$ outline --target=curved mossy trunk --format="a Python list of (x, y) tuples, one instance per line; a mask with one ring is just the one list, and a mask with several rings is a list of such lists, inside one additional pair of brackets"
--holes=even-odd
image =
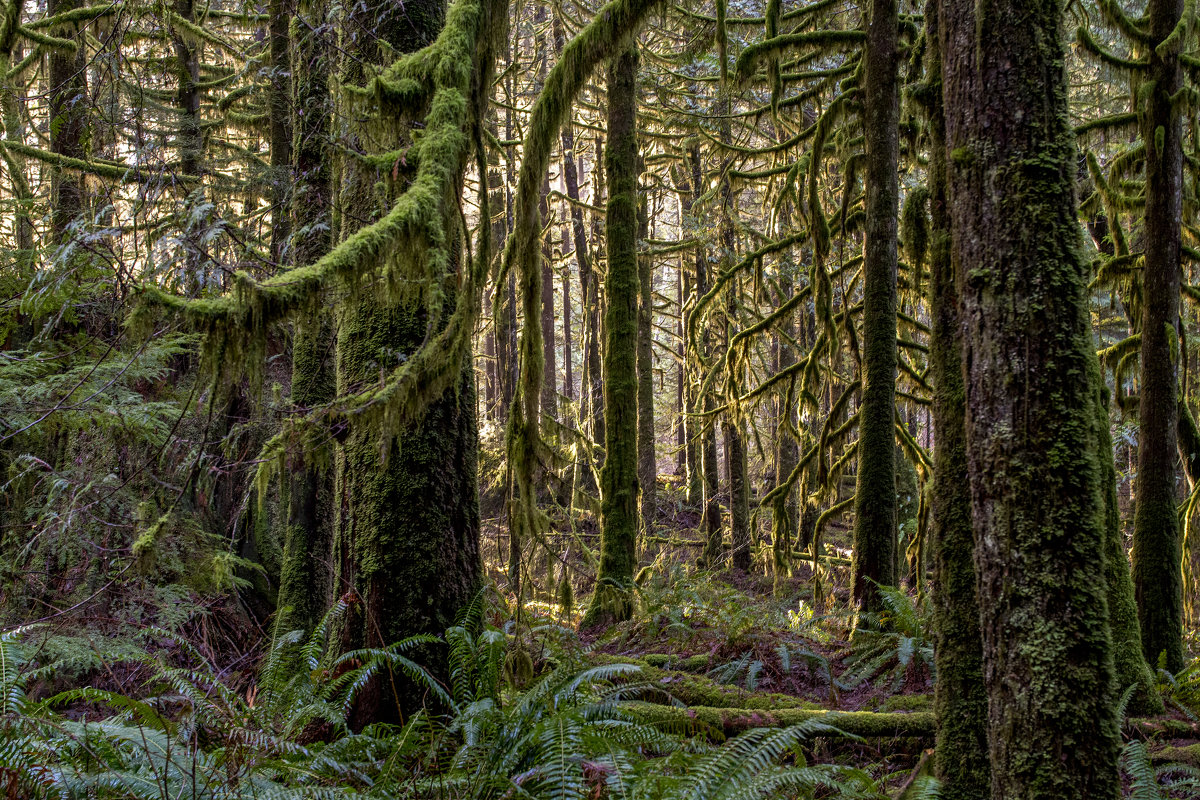
[(870, 612), (882, 608), (876, 586), (896, 584), (895, 389), (897, 362), (896, 305), (897, 256), (899, 83), (898, 78), (898, 8), (896, 0), (872, 0), (867, 23), (864, 80), (865, 93), (863, 106), (866, 158), (866, 213), (863, 274), (863, 318), (862, 399), (859, 414), (858, 468), (854, 507), (852, 590), (855, 601)]
[(941, 58), (938, 42), (937, 0), (926, 4), (927, 79), (922, 89), (929, 121), (930, 155), (929, 167), (931, 316), (930, 369), (933, 385), (933, 416), (934, 438), (931, 525), (933, 576), (931, 591), (934, 614), (935, 660), (938, 678), (934, 685), (937, 723), (935, 766), (945, 800), (980, 800), (991, 793), (987, 738), (987, 697), (984, 684), (979, 609), (977, 591), (965, 431), (965, 390), (963, 382), (956, 268), (951, 256), (949, 211), (947, 204), (945, 130), (941, 93)]
[[(340, 591), (353, 597), (356, 613), (348, 615), (342, 639), (349, 646), (383, 647), (415, 634), (442, 634), (480, 589), (476, 408), (474, 370), (468, 357), (455, 367), (459, 377), (439, 396), (430, 397), (415, 422), (390, 430), (378, 417), (354, 416), (344, 434), (338, 459), (336, 495), (341, 505), (336, 551), (340, 561)], [(345, 397), (378, 382), (380, 370), (410, 355), (443, 320), (431, 320), (418, 298), (384, 300), (365, 286), (339, 308), (337, 339), (337, 392)], [(433, 42), (444, 22), (444, 0), (411, 0), (405, 4), (378, 8), (355, 7), (341, 30), (342, 84), (362, 84), (369, 71), (365, 64), (386, 64), (398, 53), (412, 52)], [(344, 240), (383, 211), (395, 195), (388, 176), (353, 158), (343, 160), (337, 202), (339, 237)], [(394, 721), (423, 703), (423, 693), (397, 675), (380, 675), (361, 690), (350, 718), (355, 729), (377, 721)], [(384, 109), (366, 128), (352, 127), (350, 145), (392, 150), (406, 146), (425, 109)], [(430, 646), (410, 656), (439, 676), (445, 669), (445, 652)], [(465, 269), (458, 246), (451, 249), (459, 269)], [(458, 230), (456, 220), (446, 221), (447, 230)]]
[(1151, 46), (1146, 48), (1149, 66), (1140, 115), (1142, 139), (1146, 152), (1145, 235), (1140, 352), (1138, 464), (1133, 546), (1133, 576), (1145, 656), (1152, 663), (1162, 662), (1173, 673), (1183, 669), (1181, 539), (1175, 499), (1177, 488), (1177, 354), (1179, 349), (1180, 231), (1182, 208), (1182, 128), (1178, 100), (1173, 99), (1182, 83), (1177, 47), (1166, 44), (1181, 18), (1185, 0), (1150, 0), (1148, 7)]
[(1087, 302), (1088, 266), (1083, 257), (1073, 192), (1077, 161), (1073, 132), (1067, 116), (1067, 89), (1061, 33), (1062, 5), (1058, 0), (999, 0), (985, 7), (968, 0), (939, 0), (953, 261), (960, 266), (964, 373), (967, 403), (966, 437), (989, 722), (988, 739), (994, 800), (1077, 797), (1107, 800), (1120, 796), (1112, 655), (1105, 575), (1105, 508), (1093, 402), (1092, 341)]
[[(311, 264), (332, 245), (331, 226), (332, 191), (328, 142), (331, 105), (329, 86), (332, 52), (327, 27), (322, 24), (328, 11), (327, 0), (309, 0), (300, 4), (290, 29), (291, 82), (289, 107), (291, 142), (290, 229), (297, 233), (290, 251), (295, 267)], [(282, 565), (277, 602), (276, 633), (285, 633), (297, 629), (312, 631), (332, 602), (332, 578), (329, 567), (332, 543), (333, 476), (328, 464), (329, 456), (303, 451), (296, 453), (288, 469), (287, 512)], [(295, 325), (293, 330), (291, 404), (300, 413), (333, 400), (335, 387), (332, 321), (327, 311), (320, 311)]]
[(595, 592), (581, 628), (601, 627), (630, 618), (633, 610), (632, 597), (638, 523), (638, 395), (637, 348), (639, 289), (639, 269), (637, 247), (638, 207), (636, 109), (637, 49), (633, 44), (610, 62), (608, 74), (608, 141), (604, 158), (609, 190), (606, 219), (607, 260), (604, 364), (606, 455), (600, 475), (602, 528), (601, 552)]

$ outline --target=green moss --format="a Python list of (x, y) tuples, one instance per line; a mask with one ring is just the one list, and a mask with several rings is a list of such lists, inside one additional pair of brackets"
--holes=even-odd
[(732, 735), (747, 729), (765, 727), (782, 727), (812, 720), (819, 720), (846, 734), (865, 738), (882, 737), (888, 738), (903, 737), (929, 738), (934, 734), (934, 714), (927, 712), (903, 713), (850, 712), (804, 709), (750, 710), (733, 708), (689, 707), (685, 708), (639, 703), (628, 706), (635, 715), (646, 722), (675, 728), (680, 726), (704, 733), (713, 738)]
[(854, 508), (852, 588), (854, 598), (868, 611), (879, 611), (883, 606), (873, 586), (897, 584), (895, 425), (895, 389), (898, 358), (896, 324), (897, 285), (898, 139), (899, 97), (897, 35), (898, 8), (894, 0), (873, 0), (867, 27), (863, 107), (866, 148), (866, 227), (864, 243), (862, 321), (862, 395), (859, 413), (858, 466)]
[(608, 75), (608, 141), (605, 153), (605, 166), (609, 187), (606, 221), (608, 263), (605, 281), (605, 321), (604, 376), (606, 455), (600, 475), (602, 539), (597, 587), (581, 626), (586, 627), (604, 626), (630, 618), (633, 610), (632, 587), (636, 564), (636, 543), (638, 527), (638, 412), (637, 336), (640, 287), (637, 242), (638, 211), (636, 105), (637, 50), (632, 46), (613, 58)]
[(1200, 768), (1200, 743), (1183, 746), (1166, 746), (1156, 751), (1151, 754), (1152, 761), (1157, 764), (1171, 763), (1182, 764), (1195, 768)]

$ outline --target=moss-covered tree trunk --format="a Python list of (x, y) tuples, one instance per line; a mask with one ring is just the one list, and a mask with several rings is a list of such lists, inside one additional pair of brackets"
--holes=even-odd
[[(186, 175), (198, 175), (203, 156), (203, 138), (200, 116), (201, 91), (197, 85), (199, 81), (199, 47), (183, 32), (175, 30), (172, 34), (176, 61), (175, 66), (177, 82), (176, 91), (176, 104), (180, 115), (179, 120), (177, 138), (181, 172)], [(195, 23), (194, 0), (175, 0), (175, 11), (184, 21)]]
[(863, 115), (864, 119), (866, 207), (863, 274), (863, 312), (862, 398), (859, 414), (858, 464), (854, 511), (852, 580), (854, 600), (872, 612), (880, 608), (879, 594), (872, 583), (893, 586), (896, 582), (896, 521), (894, 400), (897, 363), (896, 304), (898, 187), (897, 183), (899, 102), (898, 5), (896, 0), (872, 0), (866, 25)]
[[(331, 101), (329, 90), (332, 46), (325, 20), (328, 9), (327, 0), (308, 0), (297, 7), (294, 22), (290, 27), (290, 130), (292, 134), (290, 172), (293, 178), (289, 200), (290, 226), (297, 234), (291, 252), (296, 267), (309, 265), (326, 252), (332, 243), (331, 228), (332, 193), (329, 140)], [(312, 630), (331, 603), (332, 586), (329, 565), (331, 557), (333, 487), (332, 472), (319, 455), (298, 447), (288, 470), (287, 512), (282, 566), (277, 603), (276, 629), (280, 634), (296, 629)], [(333, 400), (335, 388), (333, 335), (331, 314), (323, 310), (296, 324), (293, 331), (291, 403), (299, 414)]]
[[(704, 360), (708, 357), (712, 336), (708, 324), (704, 325), (698, 336), (700, 349), (696, 359), (695, 400), (693, 404), (697, 433), (700, 440), (699, 455), (701, 460), (705, 535), (705, 544), (699, 559), (701, 566), (716, 567), (722, 558), (723, 539), (722, 512), (719, 500), (719, 475), (718, 452), (716, 443), (715, 404), (711, 389), (700, 387), (698, 379), (702, 373)], [(695, 250), (695, 296), (702, 297), (710, 290), (710, 281), (706, 248), (702, 245)], [(691, 170), (692, 209), (702, 193), (703, 179), (703, 165), (698, 144), (689, 148), (688, 159)], [(701, 227), (697, 219), (696, 230)]]
[(269, 247), (271, 255), (278, 265), (284, 262), (284, 250), (290, 235), (291, 211), (287, 203), (292, 181), (292, 152), (291, 69), (289, 29), (293, 11), (288, 0), (270, 0), (268, 8), (269, 21), (268, 30), (270, 62), (268, 93), (268, 113), (270, 128), (270, 175), (272, 218)]
[[(463, 359), (457, 381), (428, 404), (416, 421), (393, 431), (352, 419), (341, 448), (337, 474), (337, 496), (342, 505), (337, 547), (341, 556), (341, 585), (354, 598), (358, 613), (348, 619), (347, 643), (378, 648), (415, 634), (440, 634), (453, 623), (459, 610), (477, 595), (481, 582), (474, 371), (469, 359)], [(337, 389), (340, 396), (354, 393), (378, 381), (380, 372), (416, 350), (440, 320), (429, 320), (421, 301), (385, 301), (364, 289), (340, 308), (337, 347)], [(444, 0), (411, 0), (401, 6), (356, 7), (341, 29), (342, 83), (363, 84), (369, 64), (385, 64), (397, 53), (412, 52), (434, 41), (444, 22)], [(382, 212), (394, 195), (387, 176), (353, 158), (342, 161), (338, 201), (339, 235), (343, 240)], [(381, 675), (362, 690), (351, 718), (355, 728), (375, 721), (392, 721), (422, 701), (397, 675)], [(350, 147), (369, 144), (384, 151), (406, 147), (423, 112), (421, 108), (387, 109), (365, 129), (352, 126)], [(417, 657), (437, 674), (444, 670), (444, 653), (431, 649)], [(456, 220), (449, 219), (445, 229), (457, 230)]]
[[(781, 385), (776, 401), (776, 444), (774, 456), (775, 485), (779, 486), (788, 480), (799, 461), (799, 433), (798, 404), (794, 380)], [(784, 496), (775, 501), (776, 506), (772, 511), (772, 533), (773, 571), (776, 592), (782, 589), (782, 579), (790, 576), (792, 544), (799, 530), (800, 518), (797, 495), (803, 493), (803, 484), (792, 486)], [(797, 364), (795, 312), (788, 312), (781, 321), (779, 327), (776, 371), (781, 373)], [(780, 306), (792, 299), (795, 283), (796, 265), (789, 254), (783, 257), (779, 265), (778, 288)], [(780, 209), (779, 224), (782, 232), (791, 228), (790, 207), (785, 203)]]
[(596, 589), (582, 627), (598, 627), (629, 619), (632, 614), (632, 585), (636, 563), (636, 541), (638, 526), (638, 413), (637, 338), (639, 291), (639, 270), (637, 246), (638, 207), (636, 107), (637, 49), (633, 44), (611, 60), (608, 72), (608, 140), (605, 159), (609, 196), (606, 210), (607, 262), (604, 364), (606, 455), (600, 475), (602, 527), (601, 553)]
[[(697, 372), (694, 350), (687, 346), (686, 339), (691, 326), (691, 310), (696, 288), (697, 264), (703, 256), (698, 250), (694, 256), (682, 252), (680, 256), (680, 380), (682, 384), (682, 417), (680, 421), (684, 443), (686, 494), (688, 505), (699, 506), (704, 500), (704, 483), (702, 462), (703, 448), (700, 435), (704, 427), (703, 423), (696, 415), (698, 407), (695, 378)], [(679, 223), (682, 232), (694, 233), (697, 225), (692, 209), (699, 194), (689, 181), (689, 172), (679, 169), (672, 172), (674, 185), (680, 196)], [(693, 258), (693, 267), (688, 266), (688, 258)]]
[(937, 1), (926, 3), (927, 78), (920, 95), (926, 104), (930, 142), (929, 170), (931, 315), (930, 370), (933, 383), (933, 416), (934, 438), (931, 525), (933, 576), (931, 591), (934, 612), (935, 658), (938, 676), (935, 686), (935, 710), (937, 718), (935, 766), (945, 800), (979, 800), (991, 794), (987, 736), (987, 701), (983, 673), (983, 657), (977, 589), (965, 429), (965, 390), (963, 382), (957, 271), (951, 253), (949, 210), (947, 206), (945, 127), (942, 103), (941, 65)]
[(1177, 417), (1180, 274), (1180, 231), (1182, 208), (1182, 127), (1178, 101), (1173, 99), (1183, 82), (1177, 53), (1183, 43), (1167, 43), (1182, 15), (1185, 0), (1150, 0), (1148, 7), (1151, 45), (1148, 49), (1149, 66), (1139, 114), (1145, 151), (1146, 179), (1144, 222), (1145, 245), (1140, 351), (1138, 463), (1133, 548), (1133, 576), (1145, 655), (1153, 664), (1163, 657), (1165, 667), (1173, 673), (1183, 668), (1181, 542), (1175, 499), (1177, 488)]
[[(50, 47), (48, 62), (48, 113), (50, 120), (50, 148), (53, 153), (75, 159), (87, 159), (89, 101), (87, 82), (87, 40), (81, 31), (73, 31), (69, 38), (78, 45), (73, 52)], [(51, 233), (55, 245), (63, 239), (70, 224), (86, 210), (85, 177), (81, 174), (55, 168), (51, 174)], [(83, 6), (81, 0), (47, 0), (47, 16), (67, 13)]]
[(1087, 303), (1088, 267), (1083, 257), (1073, 193), (1077, 158), (1069, 119), (1061, 26), (1062, 6), (1057, 0), (999, 0), (985, 7), (968, 0), (941, 0), (939, 7), (953, 257), (960, 270), (964, 376), (967, 401), (966, 436), (983, 649), (983, 673), (988, 696), (988, 736), (993, 798), (1116, 798), (1121, 791), (1117, 771), (1118, 742), (1104, 559), (1105, 513), (1093, 402), (1092, 342)]
[[(638, 470), (640, 497), (641, 529), (646, 536), (652, 534), (657, 510), (657, 459), (655, 437), (653, 352), (653, 258), (646, 253), (638, 256), (639, 289), (637, 334)], [(644, 192), (639, 205), (638, 242), (645, 241), (649, 236), (649, 210)]]
[[(12, 141), (25, 141), (25, 128), (21, 111), (24, 100), (24, 88), (9, 73), (14, 63), (20, 61), (21, 43), (18, 28), (24, 4), (23, 0), (11, 0), (0, 14), (0, 73), (0, 109), (5, 137)], [(18, 256), (18, 266), (24, 271), (32, 264), (34, 232), (31, 210), (33, 195), (28, 183), (24, 158), (17, 153), (7, 152), (4, 156), (9, 191), (17, 204), (13, 221), (13, 233)]]

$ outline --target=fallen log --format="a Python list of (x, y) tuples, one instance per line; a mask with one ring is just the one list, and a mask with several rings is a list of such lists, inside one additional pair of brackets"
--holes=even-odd
[(933, 712), (889, 713), (792, 708), (753, 710), (738, 708), (720, 708), (700, 706), (680, 707), (638, 702), (629, 704), (629, 708), (640, 718), (649, 724), (689, 728), (697, 732), (718, 733), (725, 736), (734, 735), (748, 729), (762, 727), (784, 727), (812, 720), (822, 720), (841, 733), (866, 738), (933, 737), (935, 730), (935, 720)]

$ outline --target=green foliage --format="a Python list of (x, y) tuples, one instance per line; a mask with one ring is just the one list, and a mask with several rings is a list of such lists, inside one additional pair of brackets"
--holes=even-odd
[(879, 592), (884, 608), (881, 613), (862, 616), (853, 636), (853, 652), (846, 662), (849, 669), (841, 680), (848, 688), (873, 679), (877, 685), (890, 678), (892, 691), (897, 691), (905, 681), (919, 674), (922, 667), (927, 668), (931, 677), (935, 669), (931, 629), (932, 615), (927, 602), (919, 606), (902, 589), (879, 585)]

